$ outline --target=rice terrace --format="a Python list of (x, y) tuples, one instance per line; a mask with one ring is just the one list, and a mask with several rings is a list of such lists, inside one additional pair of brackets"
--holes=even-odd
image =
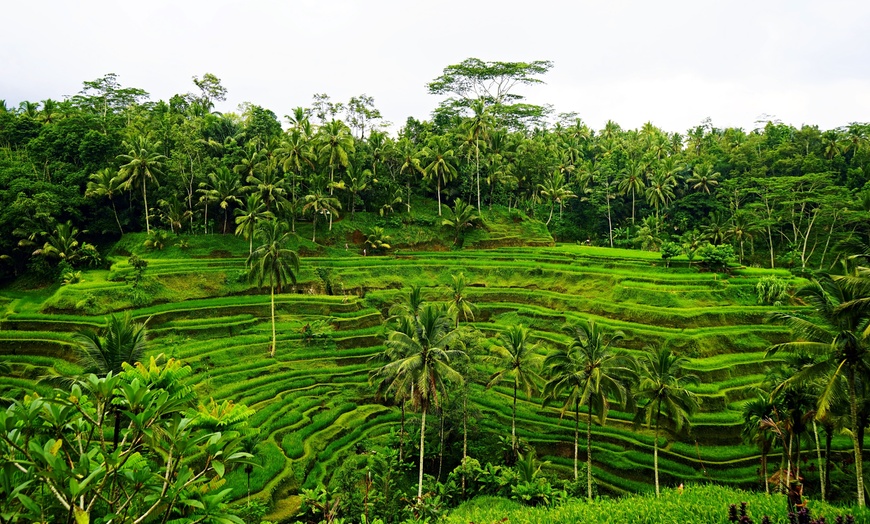
[(73, 98), (0, 108), (0, 372), (0, 522), (866, 522), (863, 434), (870, 420), (870, 283), (867, 276), (870, 234), (870, 145), (866, 123), (830, 130), (769, 122), (759, 130), (718, 129), (708, 120), (684, 135), (654, 127), (589, 129), (578, 117), (547, 125), (546, 107), (521, 104), (513, 91), (475, 98), (466, 86), (506, 74), (529, 89), (553, 64), (467, 61), (426, 85), (432, 94), (453, 94), (427, 122), (410, 118), (395, 138), (382, 129), (371, 97), (336, 104), (323, 94), (281, 123), (272, 111), (250, 104), (240, 114), (212, 112), (212, 103), (226, 93), (214, 75), (193, 78), (198, 91), (151, 103), (143, 90), (122, 87), (112, 74), (89, 83)]

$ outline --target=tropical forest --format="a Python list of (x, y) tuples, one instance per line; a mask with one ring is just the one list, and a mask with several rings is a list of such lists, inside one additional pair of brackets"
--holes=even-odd
[(863, 466), (865, 434), (870, 418), (870, 124), (855, 122), (831, 129), (761, 119), (754, 129), (720, 128), (708, 118), (689, 130), (587, 126), (579, 113), (560, 113), (526, 99), (554, 65), (549, 61), (501, 62), (469, 58), (420, 83), (433, 99), (430, 118), (387, 123), (370, 95), (337, 101), (324, 92), (271, 110), (249, 102), (230, 113), (215, 110), (228, 92), (214, 73), (193, 76), (189, 91), (159, 101), (112, 73), (82, 83), (80, 91), (63, 98), (0, 105), (0, 523), (638, 523), (870, 523)]

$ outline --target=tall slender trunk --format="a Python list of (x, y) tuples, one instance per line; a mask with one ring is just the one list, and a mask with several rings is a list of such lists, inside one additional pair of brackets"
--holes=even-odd
[[(463, 426), (463, 446), (462, 465), (465, 466), (467, 457), (467, 401), (468, 391), (465, 391), (463, 398), (463, 418), (462, 422)], [(464, 468), (461, 479), (462, 493), (463, 499), (465, 495), (466, 479)]]
[(658, 468), (658, 443), (659, 433), (660, 411), (660, 407), (658, 408), (656, 419), (656, 426), (654, 446), (654, 472), (656, 495), (657, 499), (660, 495), (659, 473)]
[(477, 203), (478, 213), (481, 214), (480, 186), (479, 160), (479, 148), (478, 139), (476, 139), (476, 174), (477, 196)]
[(440, 177), (438, 177), (437, 180), (437, 193), (438, 207), (438, 211), (439, 217), (442, 216), (441, 206), (441, 202)]
[(122, 235), (124, 232), (118, 216), (114, 202), (112, 198), (110, 198), (110, 201), (112, 205), (114, 216), (116, 220), (116, 222), (119, 228), (119, 231)]
[(275, 357), (276, 349), (276, 332), (275, 311), (274, 288), (272, 281), (272, 277), (270, 276), (271, 302), (271, 309), (272, 331), (272, 344), (270, 353), (270, 357)]
[(145, 179), (144, 173), (143, 175), (142, 182), (143, 201), (144, 201), (146, 225), (146, 232), (150, 234), (150, 226), (148, 205), (147, 198)]
[(401, 404), (401, 417), (400, 430), (399, 453), (399, 463), (403, 462), (403, 452), (405, 433), (405, 401), (403, 400)]
[(591, 457), (592, 453), (591, 448), (591, 431), (592, 409), (591, 400), (588, 406), (587, 435), (587, 470), (586, 474), (587, 478), (587, 498), (590, 503), (592, 500), (592, 461)]
[(512, 439), (511, 441), (512, 445), (512, 456), (515, 460), (517, 456), (516, 422), (517, 391), (517, 385), (518, 379), (516, 376), (513, 389), (513, 397), (512, 420), (512, 427), (511, 431)]
[(425, 434), (426, 410), (425, 405), (422, 410), (422, 415), (420, 433), (419, 467), (418, 486), (418, 494), (417, 496), (418, 500), (422, 500), (423, 467), (424, 456)]
[(765, 489), (765, 493), (768, 494), (770, 493), (769, 488), (769, 481), (767, 473), (768, 469), (767, 468), (767, 456), (768, 452), (766, 448), (762, 450), (761, 464), (762, 470), (762, 474), (764, 478)]
[(576, 481), (578, 478), (578, 451), (579, 429), (579, 398), (575, 402), (575, 421), (574, 444), (574, 480)]
[(831, 452), (833, 433), (833, 428), (826, 425), (825, 428), (825, 455), (824, 474), (826, 491), (830, 491), (830, 476), (831, 456)]
[(439, 418), (440, 422), (439, 435), (439, 458), (438, 473), (436, 481), (440, 484), (440, 480), (442, 472), (443, 461), (444, 439), (444, 416), (443, 409), (439, 408)]
[(635, 190), (633, 186), (632, 189), (632, 225), (635, 225)]
[(814, 417), (812, 422), (817, 451), (818, 466), (820, 478), (820, 489), (822, 501), (825, 501), (826, 497), (825, 480), (825, 473), (822, 460), (821, 450), (817, 426), (816, 422)]
[(850, 401), (850, 405), (852, 428), (852, 434), (856, 474), (857, 500), (859, 508), (863, 508), (865, 505), (863, 472), (863, 459), (861, 451), (858, 427), (857, 404), (855, 381), (855, 373), (854, 368), (850, 366), (848, 370), (848, 382)]

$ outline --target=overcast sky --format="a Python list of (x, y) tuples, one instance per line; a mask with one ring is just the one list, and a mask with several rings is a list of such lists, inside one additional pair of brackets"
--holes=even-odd
[(386, 119), (401, 125), (409, 115), (426, 120), (440, 99), (426, 92), (425, 84), (440, 75), (445, 66), (473, 57), (489, 61), (553, 60), (554, 67), (543, 79), (547, 84), (517, 89), (533, 103), (552, 103), (556, 112), (575, 112), (592, 127), (599, 130), (609, 118), (625, 128), (638, 128), (647, 120), (668, 131), (683, 132), (709, 116), (717, 127), (737, 126), (750, 131), (758, 118), (765, 114), (796, 126), (809, 123), (827, 129), (870, 119), (870, 1), (701, 1), (563, 1), (387, 0), (253, 1), (197, 0), (89, 1), (10, 0), (2, 5), (3, 28), (0, 32), (0, 98), (15, 107), (22, 100), (60, 99), (78, 92), (84, 82), (115, 72), (123, 86), (145, 88), (153, 101), (196, 90), (190, 77), (208, 72), (220, 77), (229, 97), (217, 109), (231, 112), (245, 100), (266, 107), (282, 117), (297, 106), (310, 106), (313, 93), (326, 93), (339, 102), (364, 93), (371, 96)]

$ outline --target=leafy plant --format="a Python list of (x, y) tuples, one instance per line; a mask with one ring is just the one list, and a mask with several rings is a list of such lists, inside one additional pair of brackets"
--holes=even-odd
[(143, 244), (143, 246), (152, 250), (161, 250), (170, 242), (172, 238), (170, 233), (164, 230), (155, 229), (149, 232), (147, 237)]
[(781, 306), (788, 297), (788, 282), (773, 275), (769, 275), (761, 278), (756, 285), (756, 292), (758, 303), (764, 305), (772, 305)]

